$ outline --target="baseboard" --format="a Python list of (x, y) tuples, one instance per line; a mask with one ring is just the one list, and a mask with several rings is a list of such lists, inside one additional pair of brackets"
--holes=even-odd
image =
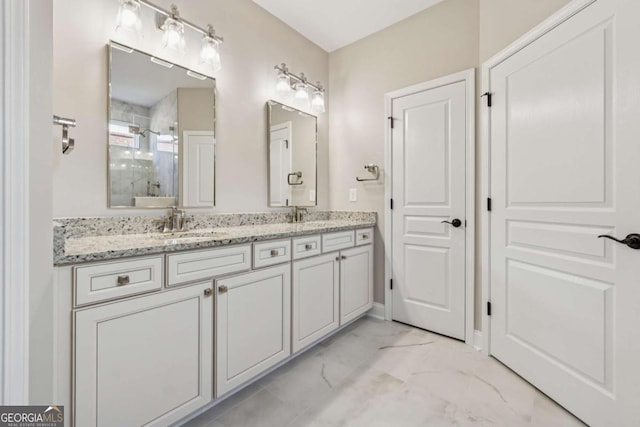
[(473, 347), (478, 350), (482, 350), (482, 332), (478, 330), (475, 330), (473, 336)]
[(372, 307), (367, 313), (368, 316), (376, 318), (376, 319), (385, 320), (385, 305), (380, 303), (374, 302)]

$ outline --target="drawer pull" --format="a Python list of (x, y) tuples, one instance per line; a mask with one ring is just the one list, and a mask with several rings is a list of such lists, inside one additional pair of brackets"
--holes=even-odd
[(117, 277), (117, 285), (120, 286), (124, 286), (130, 284), (130, 279), (129, 275), (121, 275)]
[(369, 239), (369, 235), (367, 234), (362, 234), (362, 239), (364, 240)]
[(213, 294), (213, 290), (210, 288), (208, 288), (204, 290), (204, 295), (207, 296), (211, 296)]
[(279, 253), (277, 249), (272, 249), (270, 252), (271, 257), (275, 257), (279, 255)]
[(228, 287), (224, 285), (222, 285), (218, 287), (218, 290), (220, 294), (224, 294), (224, 293), (228, 292)]
[(305, 246), (305, 250), (309, 250), (313, 249), (313, 245), (311, 244), (306, 244)]

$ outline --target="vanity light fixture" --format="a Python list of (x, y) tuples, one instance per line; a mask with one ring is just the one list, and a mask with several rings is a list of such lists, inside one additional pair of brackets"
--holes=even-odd
[(132, 33), (139, 37), (143, 34), (141, 30), (142, 26), (140, 15), (140, 2), (137, 0), (120, 0), (120, 5), (117, 16), (117, 20), (116, 31), (124, 30)]
[(156, 22), (157, 28), (163, 31), (162, 40), (162, 48), (183, 54), (186, 45), (185, 36), (185, 27), (190, 28), (203, 36), (201, 43), (200, 56), (201, 63), (209, 65), (215, 73), (222, 68), (220, 53), (220, 47), (224, 39), (216, 34), (213, 27), (209, 25), (204, 29), (188, 21), (180, 16), (177, 6), (172, 4), (170, 12), (146, 0), (120, 0), (120, 6), (117, 17), (117, 29), (130, 29), (140, 35), (141, 31), (140, 7), (144, 6), (156, 12)]
[[(273, 67), (277, 70), (276, 91), (280, 94), (285, 95), (293, 89), (295, 91), (294, 96), (294, 103), (299, 109), (306, 110), (310, 108), (315, 114), (325, 113), (325, 101), (324, 97), (325, 91), (319, 81), (315, 85), (308, 82), (306, 77), (303, 72), (299, 76), (290, 72), (284, 63)], [(312, 91), (310, 100), (310, 91)]]

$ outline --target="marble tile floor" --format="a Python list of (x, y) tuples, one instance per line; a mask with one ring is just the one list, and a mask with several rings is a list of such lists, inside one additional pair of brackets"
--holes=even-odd
[(441, 426), (570, 427), (584, 424), (496, 360), (485, 356), (461, 342), (395, 322), (387, 322), (365, 317), (321, 343), (314, 348), (186, 424), (190, 427), (304, 427), (308, 426), (383, 427)]

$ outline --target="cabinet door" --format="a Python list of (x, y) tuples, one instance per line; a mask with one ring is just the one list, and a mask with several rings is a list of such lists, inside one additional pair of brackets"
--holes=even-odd
[(369, 245), (341, 251), (340, 282), (341, 297), (340, 312), (340, 325), (356, 318), (370, 309), (373, 303), (373, 245)]
[(290, 354), (290, 320), (291, 296), (290, 263), (216, 281), (217, 293), (216, 316), (216, 396), (220, 396), (287, 358)]
[(74, 315), (75, 331), (75, 383), (74, 392), (75, 426), (164, 426), (176, 421), (212, 400), (213, 298), (205, 295), (205, 291), (211, 295), (212, 282), (207, 282), (161, 293), (76, 311)]
[(339, 262), (338, 253), (298, 261), (293, 263), (292, 292), (292, 348), (295, 353), (339, 327)]

